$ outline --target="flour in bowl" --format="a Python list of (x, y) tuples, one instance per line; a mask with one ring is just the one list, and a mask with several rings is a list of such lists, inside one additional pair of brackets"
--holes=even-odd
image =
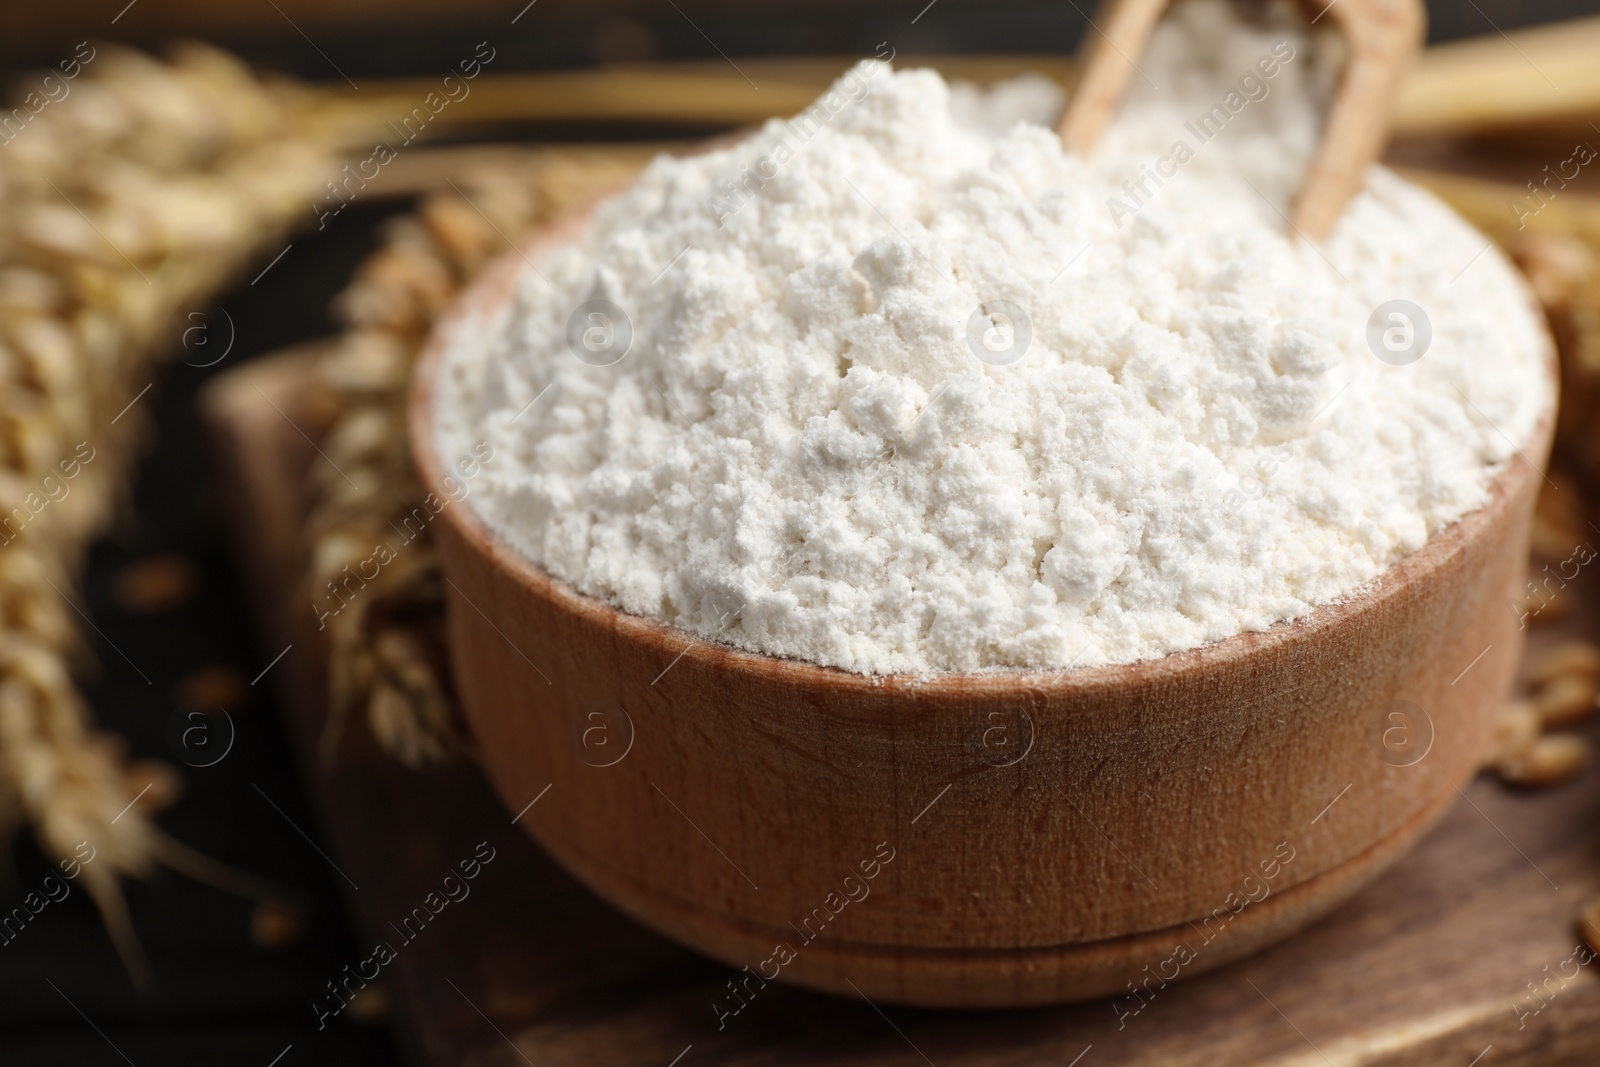
[(439, 378), (438, 447), (447, 460), (487, 438), (497, 456), (473, 483), (470, 505), (495, 533), (551, 574), (616, 607), (750, 650), (869, 673), (1102, 665), (1159, 656), (1289, 620), (1356, 590), (1474, 507), (1552, 402), (1544, 335), (1517, 276), (1485, 239), (1427, 194), (1380, 168), (1321, 246), (1296, 238), (1284, 217), (1316, 140), (1328, 80), (1296, 18), (1277, 9), (1263, 26), (1238, 23), (1224, 3), (1190, 0), (1159, 29), (1117, 124), (1091, 162), (1063, 152), (1048, 124), (1058, 103), (1037, 79), (987, 95), (873, 61), (858, 65), (809, 111), (707, 155), (655, 161), (632, 189), (604, 204), (576, 245), (523, 273), (512, 307), (460, 329)]

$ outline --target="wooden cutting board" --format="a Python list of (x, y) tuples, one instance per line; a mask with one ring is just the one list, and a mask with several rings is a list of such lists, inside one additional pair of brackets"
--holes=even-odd
[[(256, 360), (212, 381), (202, 399), (202, 413), (267, 637), (262, 663), (289, 646), (277, 669), (284, 716), (321, 824), (321, 844), (364, 942), (384, 942), (393, 958), (381, 967), (404, 1038), (428, 1067), (699, 1067), (706, 1064), (889, 1064), (984, 1067), (1012, 1064), (1327, 1067), (1478, 1067), (1592, 1065), (1600, 1056), (1600, 961), (1586, 966), (1572, 917), (1600, 886), (1600, 773), (1542, 792), (1518, 792), (1481, 777), (1416, 851), (1355, 901), (1284, 945), (1192, 981), (1148, 985), (1120, 999), (1052, 1009), (979, 1013), (906, 1010), (770, 985), (737, 1001), (726, 984), (738, 974), (666, 941), (617, 913), (562, 872), (517, 828), (471, 763), (417, 774), (391, 761), (357, 729), (330, 768), (316, 756), (324, 712), (314, 613), (296, 597), (302, 481), (319, 457), (300, 430), (311, 423), (302, 401), (310, 347)], [(490, 852), (464, 897), (430, 913), (447, 875)], [(1594, 633), (1595, 616), (1580, 602), (1560, 627), (1534, 631), (1535, 644), (1579, 630)], [(540, 803), (583, 803), (582, 798), (551, 796)], [(419, 907), (430, 919), (405, 921)]]

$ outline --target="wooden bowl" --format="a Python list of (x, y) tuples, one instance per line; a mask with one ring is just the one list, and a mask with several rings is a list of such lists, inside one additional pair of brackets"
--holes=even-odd
[[(1382, 873), (1447, 809), (1484, 759), (1523, 644), (1518, 617), (1533, 506), (1554, 423), (1550, 412), (1491, 486), (1490, 499), (1356, 594), (1292, 622), (1139, 664), (1054, 671), (870, 677), (729, 648), (589, 598), (544, 572), (494, 535), (466, 505), (446, 506), (433, 525), (447, 578), (449, 646), (463, 710), (491, 782), (519, 823), (565, 868), (622, 911), (671, 938), (743, 970), (715, 1012), (733, 1014), (771, 979), (884, 1001), (949, 1008), (1035, 1005), (1119, 994), (1118, 1014), (1135, 1011), (1166, 984), (1242, 957), (1321, 917)], [(580, 232), (584, 216), (543, 230), (474, 283), (428, 342), (410, 404), (411, 443), (423, 483), (442, 495), (449, 468), (435, 450), (432, 398), (443, 352), (468, 317), (509, 301), (517, 274)]]

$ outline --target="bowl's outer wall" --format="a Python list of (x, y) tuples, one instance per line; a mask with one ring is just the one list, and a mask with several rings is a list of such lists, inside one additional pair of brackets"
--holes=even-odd
[[(1439, 815), (1481, 762), (1521, 652), (1520, 598), (1538, 470), (1516, 458), (1493, 483), (1491, 499), (1359, 594), (1294, 622), (1147, 663), (1061, 672), (874, 679), (729, 649), (586, 598), (527, 562), (461, 505), (447, 507), (434, 527), (450, 587), (449, 642), (460, 700), (490, 779), (512, 812), (550, 787), (520, 821), (559, 862), (632, 916), (705, 952), (770, 976), (782, 959), (781, 977), (820, 987), (922, 1004), (1018, 1005), (1112, 993), (1187, 942), (1186, 975), (1217, 965), (1310, 921), (1370, 880)], [(444, 471), (432, 445), (431, 382), (456, 315), (439, 329), (423, 363), (413, 405), (413, 444), (425, 484), (438, 487)], [(506, 298), (519, 261), (501, 263), (466, 298), (480, 308)], [(1551, 438), (1548, 417), (1522, 454), (1542, 464)]]

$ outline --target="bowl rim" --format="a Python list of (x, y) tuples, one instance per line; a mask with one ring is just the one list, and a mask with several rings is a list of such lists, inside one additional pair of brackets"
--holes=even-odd
[[(1529, 451), (1547, 463), (1559, 401), (1558, 357), (1545, 314), (1519, 272), (1522, 294), (1539, 322), (1551, 399), (1530, 433), (1488, 481), (1485, 500), (1367, 582), (1299, 616), (1198, 646), (1131, 662), (1070, 667), (996, 667), (971, 670), (870, 674), (748, 650), (652, 618), (628, 613), (547, 572), (498, 535), (472, 507), (469, 496), (443, 507), (438, 515), (465, 541), (528, 594), (660, 654), (667, 661), (690, 660), (710, 669), (753, 676), (789, 685), (862, 694), (913, 691), (923, 696), (960, 698), (1014, 696), (1020, 691), (1094, 692), (1136, 684), (1152, 686), (1212, 671), (1319, 635), (1404, 594), (1412, 581), (1444, 565), (1496, 521), (1526, 480), (1546, 477), (1544, 466), (1536, 466)], [(599, 198), (538, 225), (470, 280), (432, 327), (415, 362), (407, 403), (409, 447), (424, 492), (440, 494), (445, 467), (437, 452), (433, 400), (438, 376), (461, 328), (511, 299), (524, 272), (580, 234), (590, 220)]]

